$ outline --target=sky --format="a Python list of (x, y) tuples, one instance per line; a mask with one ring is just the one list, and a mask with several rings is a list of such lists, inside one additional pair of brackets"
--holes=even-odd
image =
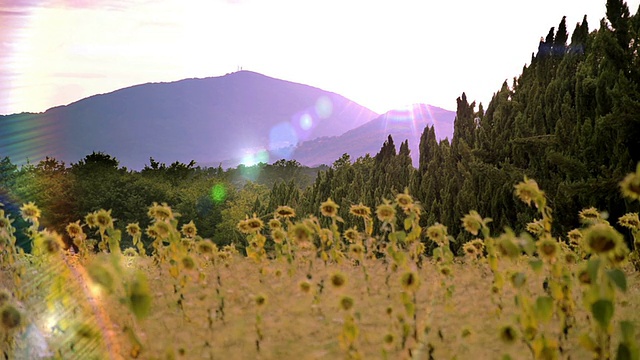
[[(379, 113), (415, 103), (425, 103), (455, 111), (457, 97), (466, 92), (468, 99), (487, 104), (503, 82), (519, 75), (536, 50), (540, 39), (566, 15), (568, 32), (587, 14), (590, 30), (596, 29), (605, 14), (605, 0), (460, 0), (456, 1), (412, 0), (138, 0), (0, 0), (0, 114), (43, 111), (54, 106), (67, 104), (89, 96), (143, 83), (176, 81), (181, 79), (220, 76), (240, 68), (338, 93)], [(640, 0), (629, 0), (631, 14), (637, 12)]]

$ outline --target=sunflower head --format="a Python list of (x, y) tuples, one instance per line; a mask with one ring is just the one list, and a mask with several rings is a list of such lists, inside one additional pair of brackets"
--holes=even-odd
[(513, 326), (507, 325), (508, 326), (503, 326), (500, 330), (500, 338), (503, 342), (507, 344), (511, 344), (515, 342), (517, 339), (517, 332), (515, 328)]
[(640, 230), (640, 221), (638, 213), (627, 213), (618, 219), (619, 226), (620, 225), (626, 227), (632, 230), (636, 231)]
[(559, 245), (557, 241), (549, 237), (545, 237), (537, 242), (537, 249), (539, 254), (543, 259), (550, 260), (554, 260), (557, 256), (560, 250)]
[(343, 236), (349, 243), (353, 243), (357, 242), (360, 238), (360, 235), (358, 231), (354, 228), (350, 228), (345, 231)]
[(640, 164), (639, 162), (636, 172), (628, 174), (619, 184), (621, 191), (623, 196), (631, 200), (640, 200)]
[(427, 228), (427, 237), (440, 246), (447, 246), (448, 244), (447, 227), (441, 224), (437, 223)]
[(283, 218), (287, 219), (290, 218), (295, 217), (295, 210), (292, 208), (288, 206), (280, 206), (276, 209), (275, 213), (275, 217), (278, 218)]
[(22, 315), (12, 304), (7, 304), (0, 308), (0, 324), (2, 328), (8, 331), (19, 327), (22, 322)]
[(519, 199), (525, 203), (530, 206), (532, 201), (537, 208), (544, 202), (544, 193), (538, 186), (537, 182), (533, 179), (529, 179), (525, 177), (524, 181), (519, 183), (515, 187), (515, 194)]
[(68, 224), (65, 229), (70, 238), (75, 239), (80, 237), (84, 234), (79, 219), (78, 221), (71, 223)]
[(165, 203), (159, 204), (154, 202), (148, 211), (148, 216), (153, 219), (157, 221), (168, 221), (174, 219), (175, 215), (172, 210), (170, 206)]
[(46, 232), (42, 236), (38, 238), (36, 243), (38, 247), (43, 254), (53, 255), (59, 253), (64, 247), (64, 243), (61, 237), (57, 233), (53, 233)]
[(536, 219), (534, 219), (534, 221), (530, 223), (527, 224), (526, 229), (527, 231), (533, 235), (539, 236), (544, 234), (545, 229), (542, 220)]
[(371, 209), (361, 203), (357, 205), (351, 205), (350, 209), (350, 213), (355, 216), (360, 217), (367, 218), (371, 216)]
[(266, 305), (267, 303), (267, 296), (263, 294), (260, 294), (255, 297), (255, 303), (258, 307), (262, 307)]
[(589, 207), (591, 208), (586, 208), (580, 211), (579, 214), (579, 218), (582, 223), (587, 224), (594, 224), (602, 221), (603, 220), (600, 212), (594, 207)]
[(468, 256), (473, 259), (478, 257), (478, 251), (476, 247), (472, 244), (469, 242), (468, 242), (463, 245), (463, 251), (466, 256)]
[(195, 238), (197, 234), (197, 229), (192, 219), (189, 223), (185, 224), (181, 227), (181, 231), (184, 236), (191, 239)]
[(408, 189), (407, 191), (406, 189), (404, 193), (400, 193), (397, 195), (395, 200), (399, 207), (405, 211), (409, 209), (409, 208), (413, 206), (413, 199), (408, 193)]
[(376, 211), (376, 215), (380, 221), (387, 222), (393, 222), (395, 218), (396, 212), (396, 211), (393, 205), (389, 204), (387, 200), (385, 202), (377, 207)]
[(622, 235), (615, 230), (614, 228), (607, 224), (600, 223), (591, 226), (585, 231), (583, 243), (587, 251), (593, 254), (606, 254), (614, 252), (617, 248), (622, 246), (624, 243)]
[(401, 275), (400, 279), (401, 285), (404, 291), (412, 293), (418, 289), (420, 285), (420, 279), (418, 275), (415, 271), (408, 271)]
[(281, 228), (275, 228), (277, 229), (273, 229), (271, 233), (272, 238), (275, 243), (280, 244), (283, 242), (286, 237), (286, 235), (285, 231)]
[(306, 224), (302, 223), (297, 223), (292, 227), (291, 232), (291, 237), (295, 242), (300, 243), (305, 243), (310, 241), (311, 236), (312, 232)]
[(21, 215), (23, 219), (32, 223), (38, 221), (41, 215), (41, 211), (33, 202), (29, 202), (25, 204), (20, 208)]
[(96, 213), (94, 212), (90, 213), (88, 213), (85, 217), (85, 222), (89, 228), (93, 228), (97, 227)]
[(0, 289), (0, 309), (4, 304), (8, 303), (11, 298), (11, 294), (8, 290), (3, 288), (4, 289)]
[(468, 214), (461, 219), (464, 229), (468, 232), (474, 235), (478, 235), (478, 233), (483, 226), (484, 226), (484, 222), (482, 218), (477, 211), (473, 210)]
[(217, 245), (210, 240), (206, 239), (204, 240), (198, 241), (196, 244), (196, 248), (197, 252), (203, 255), (211, 255), (217, 252)]
[(334, 272), (330, 277), (330, 282), (333, 287), (337, 289), (343, 288), (347, 281), (346, 277), (343, 273), (339, 272)]
[(111, 215), (111, 210), (107, 210), (101, 209), (100, 210), (96, 212), (95, 216), (96, 222), (96, 224), (100, 229), (113, 228), (113, 219)]
[(304, 280), (299, 283), (299, 287), (301, 291), (305, 293), (309, 293), (311, 290), (311, 284), (308, 280)]
[(262, 220), (258, 218), (257, 217), (254, 213), (252, 218), (247, 219), (247, 227), (251, 233), (256, 233), (260, 231), (263, 228), (264, 224)]
[(348, 311), (353, 308), (354, 304), (355, 303), (353, 298), (349, 296), (343, 296), (340, 300), (340, 306), (344, 311)]
[(126, 231), (130, 236), (135, 237), (140, 236), (141, 232), (141, 229), (138, 223), (131, 223), (126, 226)]
[(320, 210), (323, 216), (330, 217), (336, 217), (338, 213), (339, 206), (330, 198), (326, 201), (320, 204)]
[(572, 248), (577, 248), (581, 244), (583, 237), (583, 236), (582, 232), (578, 229), (574, 229), (568, 232), (569, 243)]
[(268, 222), (269, 228), (273, 230), (282, 228), (282, 224), (281, 221), (275, 218), (273, 219), (272, 219)]

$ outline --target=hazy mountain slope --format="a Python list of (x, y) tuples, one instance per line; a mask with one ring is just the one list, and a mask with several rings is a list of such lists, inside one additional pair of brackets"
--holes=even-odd
[(269, 150), (281, 148), (319, 137), (340, 135), (375, 118), (377, 114), (339, 95), (309, 86), (276, 79), (248, 71), (241, 71), (220, 77), (184, 80), (168, 83), (143, 84), (87, 98), (65, 106), (56, 107), (39, 114), (19, 114), (0, 117), (0, 156), (10, 156), (15, 163), (23, 163), (28, 156), (33, 163), (46, 156), (53, 156), (68, 163), (77, 161), (93, 151), (103, 151), (118, 158), (123, 166), (140, 169), (152, 157), (161, 162), (170, 163), (174, 161), (188, 162), (193, 159), (200, 163), (213, 163), (254, 153), (262, 149)]
[(427, 125), (435, 126), (436, 137), (439, 141), (445, 138), (452, 139), (455, 112), (424, 104), (418, 104), (403, 110), (395, 110), (388, 112), (361, 126), (336, 137), (324, 137), (302, 143), (294, 152), (293, 157), (303, 164), (310, 166), (321, 164), (330, 165), (345, 153), (350, 154), (351, 158), (355, 159), (368, 153), (373, 156), (378, 152), (388, 135), (392, 136), (397, 148), (403, 141), (408, 139), (414, 166), (418, 165), (419, 154), (418, 150), (420, 138), (423, 130)]

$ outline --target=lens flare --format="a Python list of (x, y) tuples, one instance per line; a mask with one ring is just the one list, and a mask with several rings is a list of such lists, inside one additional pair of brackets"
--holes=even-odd
[(312, 127), (313, 123), (313, 121), (312, 117), (308, 114), (305, 114), (300, 117), (299, 122), (300, 127), (304, 130), (308, 130)]
[(215, 185), (214, 185), (211, 190), (211, 198), (215, 204), (223, 203), (226, 198), (226, 189), (224, 185), (219, 183)]
[(320, 119), (324, 119), (328, 118), (332, 115), (333, 107), (332, 101), (326, 96), (321, 96), (316, 102), (315, 106), (315, 110), (317, 115)]

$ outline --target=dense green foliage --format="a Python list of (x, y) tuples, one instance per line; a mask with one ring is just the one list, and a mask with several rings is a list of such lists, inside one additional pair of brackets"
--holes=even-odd
[[(294, 161), (280, 160), (271, 165), (241, 166), (235, 169), (203, 168), (177, 162), (168, 166), (151, 160), (149, 165), (137, 173), (118, 167), (118, 161), (107, 154), (95, 153), (69, 167), (51, 158), (19, 169), (7, 158), (0, 161), (0, 202), (7, 204), (35, 201), (43, 210), (43, 225), (63, 233), (64, 225), (100, 208), (113, 209), (119, 227), (146, 217), (140, 212), (154, 202), (166, 202), (179, 212), (184, 223), (194, 220), (201, 236), (210, 238), (220, 245), (232, 243), (244, 244), (235, 224), (249, 213), (264, 218), (280, 205), (288, 205), (300, 213), (319, 215), (320, 203), (331, 197), (338, 205), (344, 228), (353, 227), (355, 220), (348, 210), (350, 205), (361, 203), (370, 207), (407, 189), (422, 204), (421, 226), (427, 226), (437, 222), (444, 224), (459, 241), (451, 246), (456, 253), (471, 236), (461, 231), (460, 219), (472, 209), (493, 219), (492, 228), (498, 232), (510, 224), (525, 224), (534, 220), (536, 212), (514, 200), (513, 185), (525, 176), (538, 180), (554, 209), (554, 235), (563, 236), (580, 223), (575, 215), (584, 207), (606, 208), (614, 219), (630, 211), (638, 211), (638, 205), (621, 200), (617, 184), (640, 160), (640, 14), (631, 15), (623, 0), (608, 0), (606, 16), (591, 33), (585, 16), (569, 36), (565, 18), (542, 39), (530, 63), (510, 85), (505, 82), (486, 108), (469, 101), (464, 93), (458, 100), (453, 139), (437, 142), (433, 126), (425, 128), (421, 138), (419, 164), (412, 164), (407, 141), (397, 149), (391, 135), (375, 156), (364, 156), (353, 161), (346, 153), (329, 168), (309, 169)], [(16, 214), (17, 209), (9, 207), (7, 212)]]

